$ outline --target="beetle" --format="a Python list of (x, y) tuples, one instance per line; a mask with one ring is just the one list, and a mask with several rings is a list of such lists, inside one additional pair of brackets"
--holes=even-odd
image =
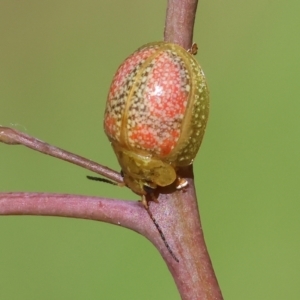
[(159, 41), (147, 44), (139, 48), (122, 63), (118, 69), (111, 84), (107, 99), (104, 117), (104, 129), (120, 164), (124, 178), (124, 183), (134, 192), (142, 197), (142, 202), (147, 209), (146, 194), (152, 194), (159, 187), (165, 187), (175, 183), (177, 190), (187, 185), (187, 181), (180, 178), (177, 174), (179, 168), (192, 164), (201, 144), (207, 122), (209, 110), (209, 93), (205, 77), (201, 67), (191, 53), (180, 46), (172, 43)]

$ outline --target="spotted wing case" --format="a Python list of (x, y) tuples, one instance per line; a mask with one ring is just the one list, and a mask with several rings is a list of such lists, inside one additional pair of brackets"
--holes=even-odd
[(192, 163), (200, 147), (205, 130), (209, 109), (209, 94), (205, 78), (202, 69), (193, 56), (180, 46), (165, 42), (156, 42), (142, 46), (122, 63), (115, 75), (109, 91), (104, 119), (104, 129), (115, 151), (124, 174), (125, 183), (134, 191), (139, 194), (143, 194), (144, 186), (154, 188), (158, 185), (165, 186), (171, 184), (176, 178), (176, 168), (186, 166)]

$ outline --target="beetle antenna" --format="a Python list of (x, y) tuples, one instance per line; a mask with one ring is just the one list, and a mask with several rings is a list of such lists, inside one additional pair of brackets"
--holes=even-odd
[(118, 184), (108, 179), (100, 177), (89, 176), (85, 176), (88, 178), (86, 179), (97, 181), (103, 182), (114, 185), (116, 185)]
[(161, 228), (154, 217), (150, 211), (149, 207), (144, 206), (149, 216), (153, 222), (160, 235), (160, 236), (164, 243), (168, 251), (171, 255), (175, 261), (179, 263), (179, 260), (174, 253), (171, 248), (167, 241), (163, 232)]

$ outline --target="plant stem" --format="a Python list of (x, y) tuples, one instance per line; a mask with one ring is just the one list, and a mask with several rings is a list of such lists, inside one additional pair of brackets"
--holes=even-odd
[(2, 142), (11, 145), (23, 145), (31, 149), (42, 153), (48, 155), (55, 157), (82, 167), (96, 173), (104, 176), (122, 185), (123, 183), (123, 179), (121, 175), (117, 172), (109, 168), (75, 154), (51, 145), (36, 138), (25, 134), (19, 131), (6, 127), (0, 127), (0, 142)]

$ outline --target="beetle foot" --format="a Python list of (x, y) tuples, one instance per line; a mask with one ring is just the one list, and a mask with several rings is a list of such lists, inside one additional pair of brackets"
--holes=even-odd
[(190, 49), (189, 49), (186, 51), (192, 54), (192, 55), (196, 55), (198, 51), (198, 47), (196, 43), (193, 43)]
[(152, 198), (148, 199), (150, 198), (147, 199), (146, 195), (142, 195), (142, 199), (140, 200), (139, 200), (145, 208), (146, 209), (148, 210), (149, 208), (149, 202), (152, 201), (156, 203), (159, 203), (158, 199), (157, 199), (153, 193), (149, 193), (151, 194), (146, 194)]

